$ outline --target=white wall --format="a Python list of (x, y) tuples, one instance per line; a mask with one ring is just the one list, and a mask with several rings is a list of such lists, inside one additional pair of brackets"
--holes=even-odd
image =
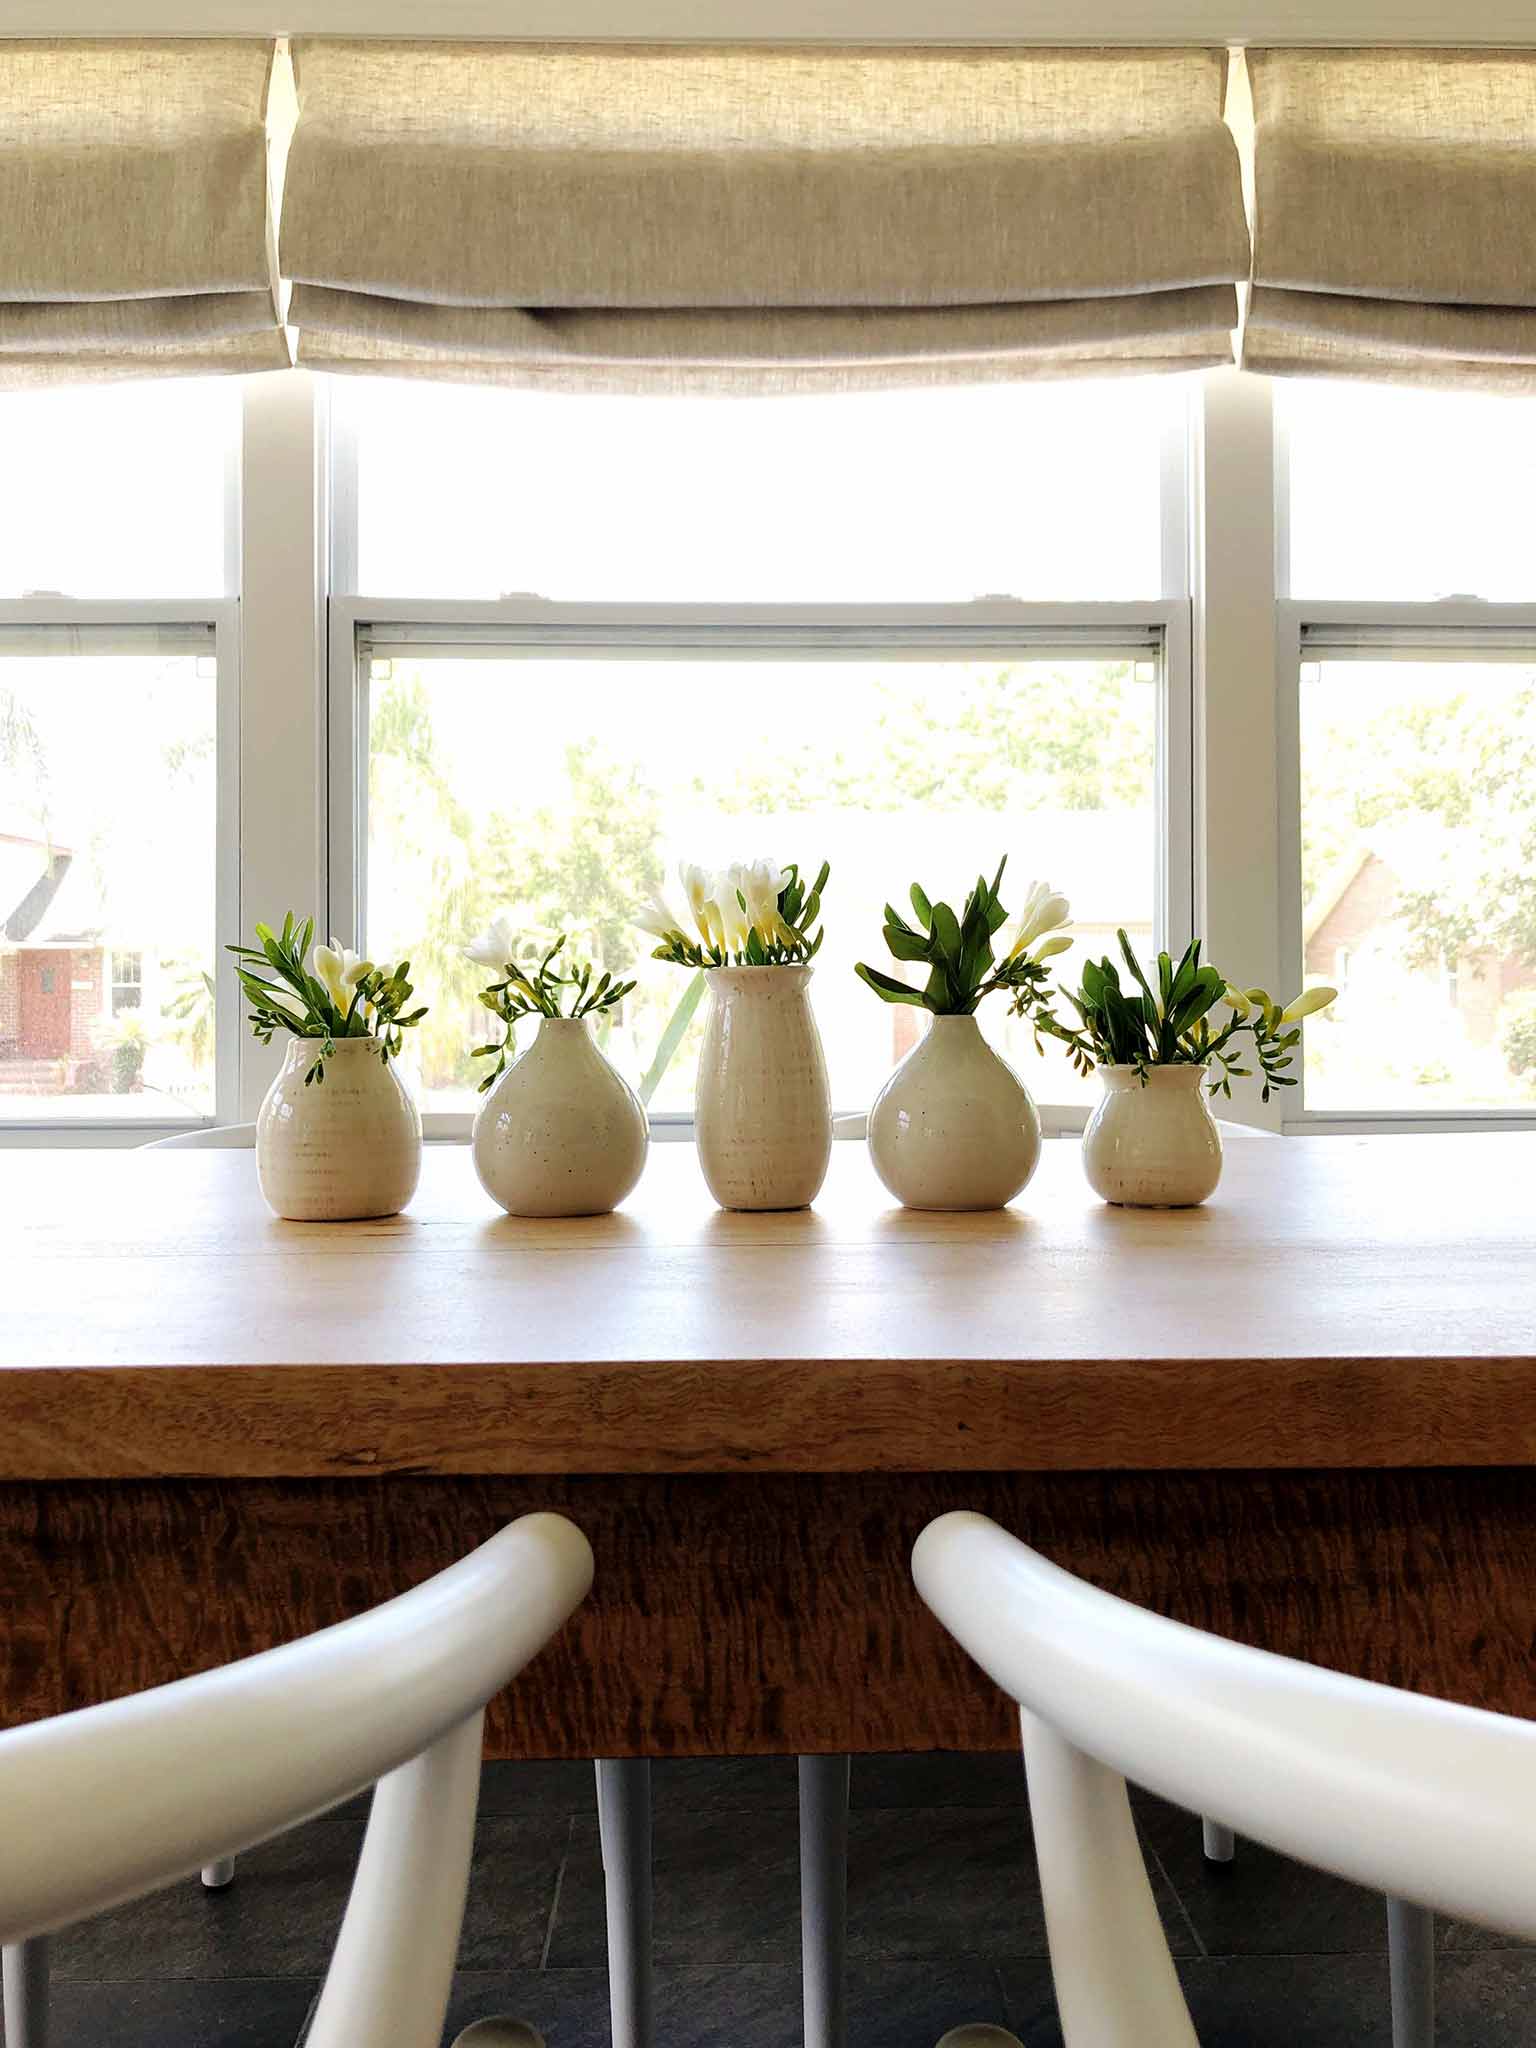
[(1529, 0), (1469, 0), (1454, 12), (1441, 0), (1145, 0), (437, 0), (427, 9), (417, 0), (0, 0), (0, 36), (308, 33), (549, 39), (834, 41), (978, 43), (1325, 42), (1536, 45), (1536, 11)]

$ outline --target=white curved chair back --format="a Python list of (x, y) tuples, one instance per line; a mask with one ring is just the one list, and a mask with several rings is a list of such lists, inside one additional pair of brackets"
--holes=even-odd
[(1125, 1793), (1126, 1777), (1194, 1812), (1217, 1813), (1240, 1833), (1370, 1888), (1528, 1938), (1536, 1937), (1536, 1724), (1400, 1691), (1252, 1649), (1146, 1612), (1061, 1571), (985, 1517), (954, 1512), (928, 1525), (914, 1546), (913, 1574), (924, 1601), (973, 1658), (1020, 1706), (1031, 1809), (1063, 2035), (1070, 2048), (1188, 2048), (1196, 2041), (1157, 1915)]
[(254, 1148), (256, 1126), (252, 1123), (202, 1127), (165, 1138), (150, 1141), (138, 1149), (181, 1149)]
[(545, 1644), (587, 1594), (592, 1556), (582, 1532), (559, 1515), (535, 1514), (516, 1521), (441, 1575), (360, 1617), (228, 1667), (0, 1735), (0, 1940), (11, 1945), (149, 1892), (283, 1831), (379, 1781), (351, 1895), (307, 2048), (439, 2048), (465, 1899), (478, 1791), (483, 1707)]

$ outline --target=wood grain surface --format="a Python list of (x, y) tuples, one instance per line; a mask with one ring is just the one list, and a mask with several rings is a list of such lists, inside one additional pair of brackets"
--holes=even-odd
[(1528, 1716), (1536, 1710), (1536, 1472), (676, 1477), (125, 1482), (0, 1486), (0, 1718), (10, 1724), (163, 1681), (335, 1621), (428, 1576), (526, 1508), (562, 1507), (589, 1532), (598, 1562), (591, 1602), (492, 1709), (489, 1754), (539, 1757), (1010, 1748), (1017, 1739), (1012, 1707), (933, 1624), (907, 1577), (909, 1545), (929, 1517), (958, 1504), (984, 1509), (1057, 1560), (1116, 1592), (1197, 1625), (1369, 1677)]
[(1536, 1136), (1494, 1135), (1233, 1143), (1219, 1194), (1200, 1211), (1142, 1212), (1105, 1208), (1085, 1188), (1074, 1142), (1048, 1144), (1040, 1173), (1013, 1210), (970, 1217), (909, 1214), (890, 1205), (858, 1145), (839, 1145), (827, 1191), (811, 1212), (726, 1216), (709, 1202), (690, 1146), (657, 1146), (638, 1194), (617, 1216), (565, 1222), (506, 1219), (480, 1194), (464, 1147), (429, 1148), (421, 1192), (402, 1218), (346, 1225), (285, 1225), (263, 1208), (247, 1151), (0, 1155), (0, 1219), (5, 1265), (0, 1333), (0, 1479), (206, 1477), (299, 1478), (396, 1472), (478, 1475), (1274, 1468), (1514, 1465), (1536, 1458)]

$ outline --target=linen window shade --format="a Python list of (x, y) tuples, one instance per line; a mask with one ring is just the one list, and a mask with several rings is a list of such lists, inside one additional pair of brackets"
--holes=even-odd
[(593, 389), (796, 390), (1193, 366), (1230, 359), (1236, 281), (1248, 268), (1237, 154), (1220, 117), (1226, 58), (1220, 51), (996, 51), (411, 44), (300, 39), (293, 47), (300, 113), (287, 167), (281, 249), (303, 361), (325, 367)]
[(249, 41), (0, 41), (0, 388), (131, 375), (195, 374), (281, 367), (289, 356), (277, 316), (267, 190), (265, 107), (274, 47)]
[(1250, 50), (1247, 54), (1255, 114), (1254, 282), (1244, 339), (1244, 366), (1265, 372), (1346, 375), (1519, 391), (1536, 390), (1536, 53), (1366, 50)]

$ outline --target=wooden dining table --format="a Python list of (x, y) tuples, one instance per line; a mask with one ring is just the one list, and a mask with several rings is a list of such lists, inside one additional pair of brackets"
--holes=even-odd
[(493, 1709), (487, 1753), (508, 1758), (1002, 1749), (1018, 1739), (1011, 1706), (946, 1639), (911, 1590), (908, 1553), (927, 1520), (957, 1505), (983, 1509), (1063, 1565), (1160, 1612), (1343, 1670), (1515, 1713), (1536, 1712), (1536, 1137), (1500, 1134), (1231, 1142), (1218, 1194), (1196, 1211), (1128, 1211), (1092, 1198), (1073, 1141), (1052, 1141), (1029, 1189), (1011, 1209), (967, 1216), (902, 1211), (883, 1193), (861, 1145), (840, 1143), (823, 1196), (801, 1213), (723, 1214), (707, 1196), (691, 1146), (656, 1145), (638, 1193), (614, 1216), (540, 1222), (506, 1218), (481, 1193), (464, 1147), (429, 1147), (419, 1193), (400, 1217), (332, 1226), (279, 1222), (262, 1204), (249, 1151), (9, 1152), (0, 1157), (0, 1715), (8, 1725), (173, 1678), (325, 1625), (422, 1580), (526, 1509), (558, 1507), (587, 1530), (597, 1558), (592, 1599)]

